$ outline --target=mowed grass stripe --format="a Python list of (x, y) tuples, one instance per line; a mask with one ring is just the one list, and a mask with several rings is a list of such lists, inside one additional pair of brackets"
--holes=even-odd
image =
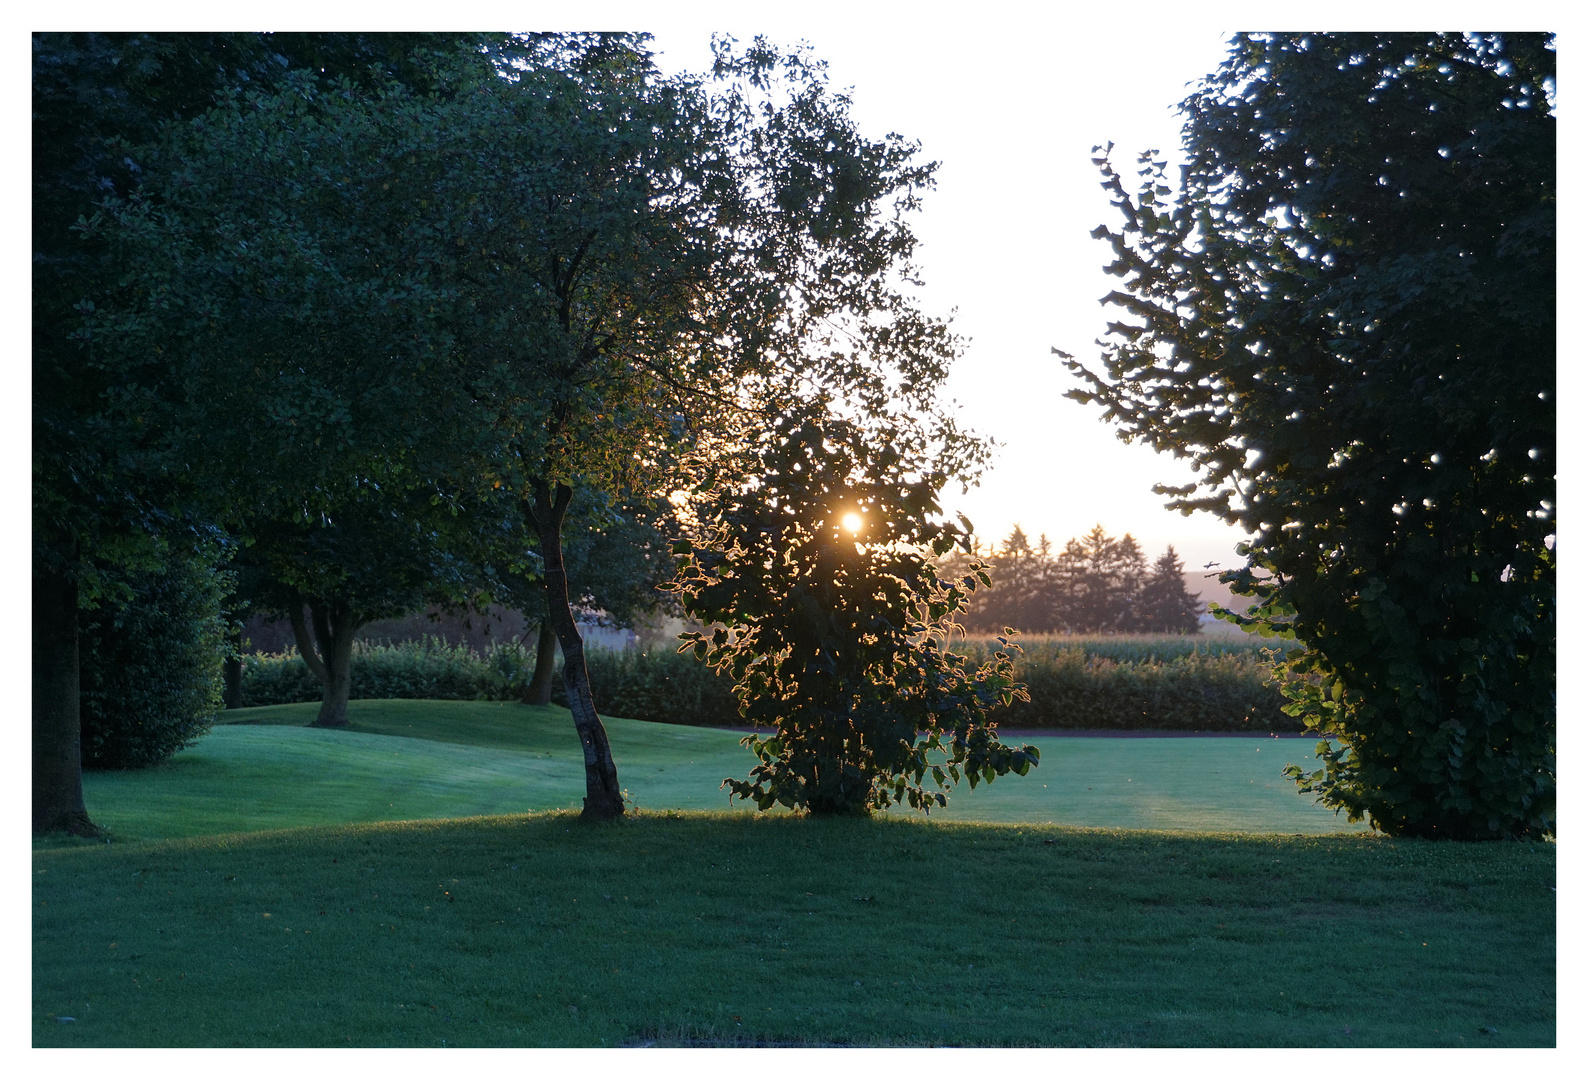
[[(316, 825), (465, 816), (579, 807), (583, 793), (582, 759), (567, 710), (485, 702), (357, 701), (350, 703), (351, 732), (304, 729), (316, 706), (291, 705), (227, 712), (226, 723), (163, 766), (131, 773), (96, 773), (85, 776), (85, 796), (91, 816), (125, 840)], [(1278, 771), (1287, 761), (1312, 764), (1308, 741), (1216, 738), (1135, 739), (1035, 737), (1044, 761), (1026, 777), (1007, 776), (973, 791), (962, 783), (934, 818), (1105, 827), (1304, 833), (1363, 831), (1297, 793)], [(729, 806), (719, 783), (725, 776), (746, 776), (754, 762), (736, 732), (617, 719), (607, 721), (621, 782), (641, 809), (720, 810)]]
[(35, 851), (33, 1036), (36, 1045), (1012, 1045), (1413, 1046), (1552, 1045), (1555, 1038), (1554, 845), (1428, 843), (1380, 838), (1201, 835), (903, 821), (821, 821), (785, 816), (640, 814), (611, 826), (582, 826), (572, 814), (373, 825), (127, 845), (88, 844)]

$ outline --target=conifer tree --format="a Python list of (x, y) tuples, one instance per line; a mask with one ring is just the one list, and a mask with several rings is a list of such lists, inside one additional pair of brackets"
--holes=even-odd
[(1186, 589), (1183, 564), (1170, 544), (1155, 562), (1151, 572), (1143, 581), (1137, 601), (1135, 630), (1146, 633), (1196, 634), (1200, 629), (1200, 606), (1198, 596)]

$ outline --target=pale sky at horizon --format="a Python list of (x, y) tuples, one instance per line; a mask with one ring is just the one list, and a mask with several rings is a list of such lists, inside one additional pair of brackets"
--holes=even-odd
[[(1018, 522), (1032, 539), (1045, 532), (1057, 547), (1100, 522), (1112, 536), (1132, 532), (1152, 559), (1172, 543), (1190, 570), (1214, 560), (1233, 567), (1241, 534), (1206, 514), (1185, 517), (1165, 510), (1153, 483), (1186, 483), (1193, 477), (1187, 466), (1143, 446), (1127, 446), (1100, 419), (1101, 410), (1064, 399), (1063, 392), (1081, 384), (1049, 350), (1056, 347), (1092, 362), (1110, 314), (1097, 301), (1119, 283), (1101, 270), (1111, 256), (1106, 243), (1089, 238), (1097, 224), (1118, 221), (1091, 161), (1092, 146), (1114, 141), (1116, 162), (1131, 167), (1139, 150), (1176, 151), (1180, 124), (1172, 108), (1223, 59), (1230, 34), (1214, 29), (1133, 32), (1129, 72), (1121, 79), (1118, 56), (1102, 49), (1064, 50), (1058, 21), (1027, 20), (1020, 35), (994, 25), (870, 25), (813, 19), (795, 32), (762, 31), (784, 47), (803, 39), (828, 66), (832, 86), (850, 89), (857, 126), (873, 138), (892, 131), (921, 143), (920, 158), (938, 161), (937, 185), (913, 220), (924, 287), (917, 295), (927, 312), (953, 316), (967, 346), (947, 387), (963, 424), (1002, 443), (979, 487), (961, 495), (957, 486), (943, 493), (945, 509), (966, 513), (983, 541), (1001, 540)], [(667, 25), (647, 25), (663, 71), (702, 71), (710, 64), (709, 31)], [(743, 43), (754, 33), (724, 24)]]

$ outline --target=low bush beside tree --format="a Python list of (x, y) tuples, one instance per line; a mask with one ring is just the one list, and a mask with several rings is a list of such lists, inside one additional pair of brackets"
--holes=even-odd
[(222, 606), (231, 587), (230, 574), (217, 569), (207, 553), (171, 555), (158, 569), (125, 574), (121, 590), (107, 591), (98, 609), (82, 613), (80, 648), (82, 766), (93, 769), (127, 769), (157, 765), (207, 732), (222, 706), (222, 664), (229, 652), (229, 623)]

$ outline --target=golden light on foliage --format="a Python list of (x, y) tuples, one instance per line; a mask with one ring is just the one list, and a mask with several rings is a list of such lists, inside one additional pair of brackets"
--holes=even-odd
[(864, 520), (861, 514), (854, 512), (848, 512), (842, 518), (842, 526), (847, 530), (852, 533), (858, 534), (863, 528), (864, 524)]

